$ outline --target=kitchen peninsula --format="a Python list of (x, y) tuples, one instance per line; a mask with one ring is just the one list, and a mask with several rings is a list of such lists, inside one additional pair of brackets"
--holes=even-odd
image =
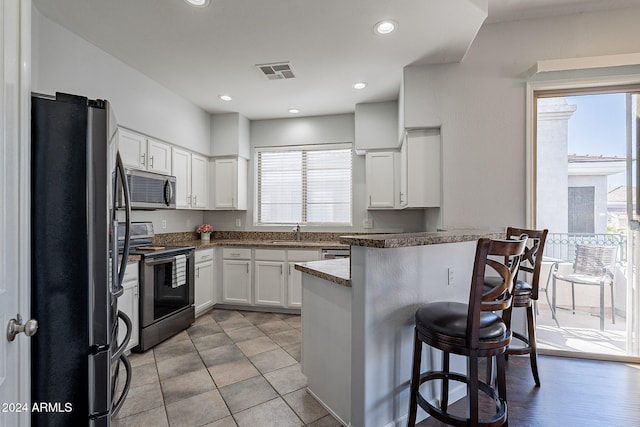
[[(327, 264), (324, 260), (296, 265), (303, 273), (302, 346), (302, 369), (308, 380), (308, 390), (336, 417), (345, 425), (358, 427), (405, 426), (409, 402), (409, 386), (413, 346), (414, 313), (421, 304), (442, 300), (467, 302), (476, 244), (478, 238), (504, 238), (504, 232), (457, 230), (459, 231), (353, 236), (342, 237), (340, 243), (351, 245), (350, 274), (346, 277), (347, 259)], [(425, 351), (423, 366), (437, 367), (441, 358), (433, 352)], [(453, 356), (451, 369), (465, 372), (464, 360)], [(451, 402), (465, 395), (464, 385), (451, 389)], [(425, 413), (419, 413), (419, 419), (424, 418)]]

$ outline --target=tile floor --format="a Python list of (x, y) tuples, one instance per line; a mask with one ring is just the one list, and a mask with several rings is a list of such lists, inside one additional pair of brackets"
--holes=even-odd
[(226, 427), (231, 426), (267, 427), (304, 426), (320, 427), (341, 426), (306, 391), (306, 379), (300, 369), (300, 353), (301, 331), (300, 316), (269, 313), (214, 309), (198, 318), (191, 327), (144, 353), (129, 355), (133, 370), (131, 388), (126, 401), (113, 424), (117, 427), (204, 426)]

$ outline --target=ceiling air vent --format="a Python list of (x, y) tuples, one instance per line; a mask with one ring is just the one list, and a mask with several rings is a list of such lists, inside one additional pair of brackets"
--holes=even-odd
[(256, 67), (264, 74), (267, 79), (271, 80), (288, 79), (295, 78), (295, 75), (291, 66), (289, 62), (279, 62), (277, 63), (257, 64)]

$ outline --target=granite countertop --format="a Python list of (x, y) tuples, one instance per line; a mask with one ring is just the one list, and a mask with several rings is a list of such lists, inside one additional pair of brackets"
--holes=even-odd
[(295, 269), (300, 271), (346, 287), (351, 287), (350, 258), (340, 258), (336, 259), (304, 262), (295, 264)]
[(289, 249), (293, 248), (300, 249), (348, 249), (349, 245), (335, 241), (324, 241), (316, 242), (304, 241), (300, 242), (292, 241), (275, 241), (244, 239), (212, 239), (206, 243), (201, 240), (198, 239), (176, 242), (172, 244), (190, 246), (195, 246), (196, 250), (199, 250), (216, 247), (252, 247), (270, 249)]
[(395, 248), (459, 242), (475, 241), (481, 238), (487, 238), (498, 239), (505, 238), (505, 231), (476, 230), (460, 230), (429, 232), (394, 234), (379, 234), (367, 235), (341, 236), (340, 243), (356, 246), (375, 248)]
[(292, 232), (234, 232), (222, 231), (212, 233), (210, 241), (203, 242), (195, 232), (188, 232), (157, 234), (154, 238), (154, 244), (160, 246), (195, 246), (196, 250), (218, 247), (254, 247), (275, 249), (279, 248), (288, 249), (294, 248), (301, 249), (348, 249), (350, 245), (339, 242), (340, 233), (301, 233), (301, 241), (296, 241)]

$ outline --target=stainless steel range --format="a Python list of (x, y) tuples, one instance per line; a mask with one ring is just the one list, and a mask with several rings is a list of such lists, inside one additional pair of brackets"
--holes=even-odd
[(131, 223), (131, 245), (130, 254), (142, 256), (139, 265), (140, 324), (139, 345), (133, 348), (133, 352), (143, 352), (190, 326), (195, 321), (194, 300), (194, 287), (195, 267), (194, 262), (195, 246), (165, 246), (153, 245), (153, 224), (149, 222)]

